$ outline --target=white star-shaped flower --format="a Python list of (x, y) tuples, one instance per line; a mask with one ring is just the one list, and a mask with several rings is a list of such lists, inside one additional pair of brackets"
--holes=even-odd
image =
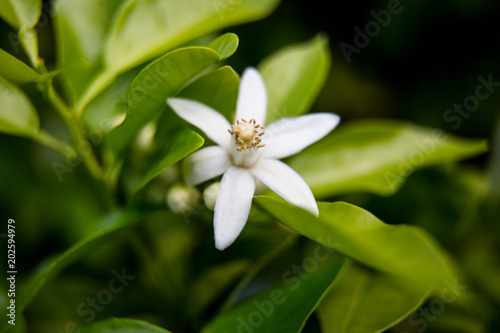
[(248, 68), (242, 75), (236, 109), (235, 123), (231, 125), (222, 114), (201, 103), (181, 98), (168, 98), (167, 102), (180, 117), (200, 129), (217, 145), (204, 148), (190, 155), (187, 161), (186, 181), (193, 186), (223, 174), (214, 209), (214, 228), (216, 249), (222, 250), (231, 245), (239, 235), (247, 221), (256, 185), (255, 178), (289, 202), (318, 216), (319, 212), (315, 199), (308, 185), (296, 172), (284, 163), (278, 160), (299, 152), (306, 147), (322, 138), (337, 126), (340, 119), (337, 115), (328, 113), (310, 114), (294, 118), (283, 118), (266, 127), (262, 126), (266, 118), (267, 106), (267, 96), (264, 81), (255, 68)]

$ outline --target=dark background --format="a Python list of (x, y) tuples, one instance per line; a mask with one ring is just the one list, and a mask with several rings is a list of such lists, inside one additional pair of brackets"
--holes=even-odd
[(248, 63), (254, 64), (278, 47), (308, 39), (321, 31), (329, 36), (333, 59), (331, 73), (327, 84), (315, 106), (317, 110), (337, 112), (344, 119), (374, 117), (391, 117), (410, 120), (420, 124), (436, 127), (464, 136), (483, 137), (491, 135), (498, 113), (499, 94), (495, 93), (492, 98), (481, 103), (478, 109), (455, 130), (443, 120), (443, 113), (455, 103), (461, 103), (466, 96), (473, 94), (478, 82), (477, 77), (492, 74), (494, 81), (500, 82), (499, 60), (500, 56), (500, 3), (492, 0), (475, 1), (470, 0), (426, 1), (400, 1), (399, 13), (392, 15), (388, 25), (381, 30), (360, 53), (351, 55), (352, 61), (348, 65), (339, 45), (344, 42), (354, 46), (355, 26), (364, 31), (367, 23), (374, 20), (371, 11), (379, 12), (387, 9), (389, 1), (284, 1), (272, 15), (265, 20), (230, 29), (240, 36), (240, 48), (231, 60), (237, 69)]

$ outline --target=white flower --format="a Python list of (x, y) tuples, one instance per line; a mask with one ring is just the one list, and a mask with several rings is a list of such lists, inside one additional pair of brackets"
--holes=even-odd
[(230, 124), (223, 115), (201, 103), (181, 98), (170, 98), (166, 101), (180, 117), (200, 129), (217, 145), (201, 149), (188, 157), (186, 179), (189, 185), (196, 185), (218, 176), (222, 176), (214, 210), (214, 227), (216, 248), (223, 250), (233, 243), (244, 227), (248, 218), (255, 189), (255, 177), (285, 200), (318, 216), (319, 212), (314, 196), (305, 181), (292, 169), (278, 159), (293, 155), (323, 137), (336, 127), (340, 119), (337, 115), (326, 113), (309, 114), (295, 118), (283, 118), (264, 128), (267, 108), (267, 95), (263, 80), (256, 69), (248, 67), (243, 74), (241, 80), (234, 124)]

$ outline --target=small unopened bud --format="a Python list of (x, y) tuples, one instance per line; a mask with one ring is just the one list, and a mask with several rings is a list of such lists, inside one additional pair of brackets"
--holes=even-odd
[(206, 207), (211, 210), (214, 210), (216, 200), (220, 185), (220, 182), (214, 182), (205, 189), (203, 193), (203, 197)]
[(198, 204), (200, 197), (199, 191), (195, 188), (184, 185), (176, 184), (171, 187), (168, 191), (166, 201), (168, 206), (173, 212), (181, 215), (190, 212), (195, 209)]

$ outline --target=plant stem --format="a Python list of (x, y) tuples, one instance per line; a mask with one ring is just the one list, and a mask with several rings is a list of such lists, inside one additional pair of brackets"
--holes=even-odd
[(69, 128), (76, 146), (76, 152), (80, 153), (80, 155), (90, 173), (97, 179), (102, 180), (102, 169), (95, 156), (91, 151), (91, 146), (79, 125), (76, 116), (56, 92), (53, 87), (50, 80), (46, 87), (46, 92), (49, 100), (56, 110), (65, 121)]
[(77, 155), (76, 151), (71, 146), (64, 143), (55, 138), (45, 131), (41, 130), (34, 138), (37, 142), (46, 147), (64, 156), (70, 154), (72, 158), (76, 157)]

